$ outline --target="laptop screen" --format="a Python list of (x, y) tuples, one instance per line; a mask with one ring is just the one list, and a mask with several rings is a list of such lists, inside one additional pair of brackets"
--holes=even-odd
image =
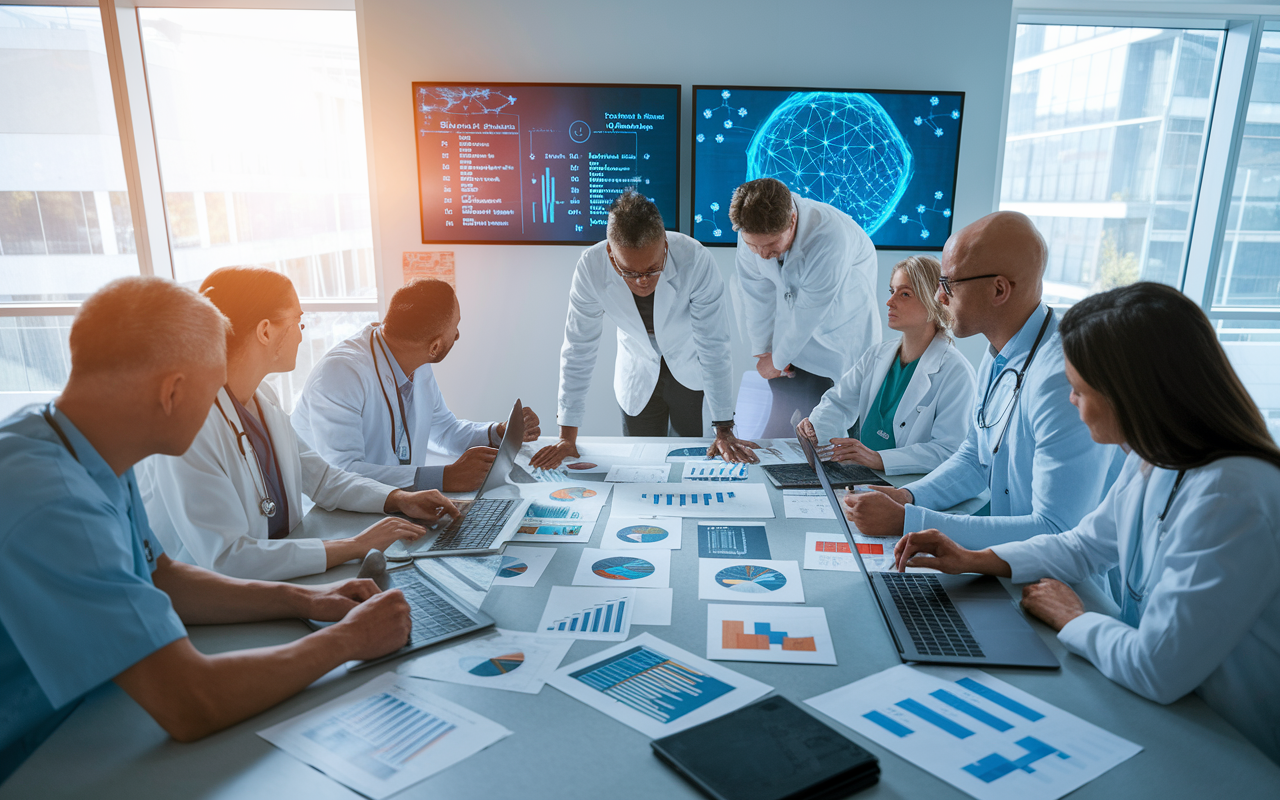
[(483, 497), (492, 490), (510, 484), (509, 475), (516, 464), (515, 459), (524, 439), (523, 406), (518, 398), (514, 404), (496, 457), (476, 497)]
[(842, 506), (832, 486), (823, 463), (818, 457), (811, 443), (804, 437), (798, 437), (805, 455), (814, 471), (835, 513), (837, 520), (842, 524), (851, 553), (856, 560), (861, 572), (869, 577), (868, 570), (863, 561), (862, 556), (854, 536), (855, 531), (851, 523), (844, 514)]

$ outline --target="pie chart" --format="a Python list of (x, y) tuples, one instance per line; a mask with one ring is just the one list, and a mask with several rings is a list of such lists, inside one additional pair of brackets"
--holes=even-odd
[(475, 657), (465, 657), (459, 660), (459, 666), (468, 673), (481, 677), (494, 677), (509, 673), (520, 667), (524, 662), (525, 655), (518, 651), (489, 658)]
[(766, 593), (782, 588), (786, 583), (786, 577), (780, 572), (771, 568), (754, 565), (736, 565), (720, 570), (714, 577), (718, 584), (730, 590), (745, 593)]
[(499, 578), (514, 578), (525, 573), (528, 569), (528, 565), (524, 562), (515, 557), (503, 555), (497, 574)]
[(616, 537), (623, 541), (633, 543), (650, 543), (664, 540), (670, 535), (668, 531), (660, 527), (649, 525), (635, 525), (625, 527), (616, 532)]
[(655, 569), (654, 565), (648, 561), (639, 558), (619, 557), (611, 557), (595, 562), (591, 567), (593, 574), (601, 578), (624, 581), (641, 579), (648, 577), (654, 573)]
[(550, 495), (550, 498), (561, 502), (570, 502), (581, 499), (586, 499), (596, 496), (597, 492), (593, 490), (582, 487), (567, 487), (553, 491)]

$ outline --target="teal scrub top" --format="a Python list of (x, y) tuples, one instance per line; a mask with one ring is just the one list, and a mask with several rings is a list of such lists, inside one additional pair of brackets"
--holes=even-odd
[[(151, 574), (163, 549), (149, 527), (132, 469), (118, 477), (65, 415), (50, 406), (26, 408), (0, 422), (0, 539), (0, 709), (0, 782), (9, 776), (76, 706), (83, 696), (162, 647), (187, 635), (167, 595), (153, 584)], [(47, 408), (75, 451), (74, 457), (41, 412)]]
[(877, 451), (893, 449), (897, 447), (893, 426), (893, 422), (899, 404), (919, 362), (918, 358), (903, 366), (900, 356), (895, 356), (875, 399), (868, 410), (865, 419), (860, 422), (860, 439), (869, 449)]

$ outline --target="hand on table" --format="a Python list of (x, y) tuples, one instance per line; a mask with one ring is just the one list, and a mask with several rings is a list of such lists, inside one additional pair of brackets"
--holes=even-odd
[(531, 458), (530, 466), (539, 469), (554, 469), (560, 466), (564, 459), (570, 457), (576, 458), (581, 456), (576, 447), (576, 442), (562, 438), (556, 443), (542, 448)]
[(754, 356), (758, 359), (757, 364), (757, 370), (760, 375), (767, 380), (783, 377), (794, 377), (794, 372), (792, 372), (789, 365), (780, 370), (775, 367), (771, 353), (765, 353)]
[(909, 490), (887, 487), (869, 486), (870, 492), (848, 492), (841, 498), (846, 518), (852, 521), (862, 534), (874, 536), (888, 536), (901, 534), (905, 521), (905, 504), (912, 502), (913, 498)]
[(736, 438), (732, 432), (732, 428), (717, 428), (715, 440), (707, 449), (707, 458), (713, 458), (720, 455), (725, 462), (740, 463), (758, 463), (759, 459), (752, 450), (760, 447), (756, 443)]
[(856, 463), (869, 468), (884, 471), (884, 463), (880, 454), (865, 445), (859, 439), (843, 438), (833, 438), (831, 442), (832, 448), (829, 460), (842, 463), (847, 462)]
[(465, 492), (474, 491), (481, 486), (491, 466), (496, 458), (497, 449), (488, 447), (472, 447), (467, 450), (452, 464), (443, 469), (442, 489), (447, 492)]
[[(528, 406), (522, 408), (524, 429), (523, 442), (535, 441), (540, 435), (540, 421), (538, 415)], [(505, 434), (506, 422), (497, 424), (496, 434), (499, 441)]]
[(306, 605), (302, 612), (303, 617), (319, 621), (335, 621), (343, 619), (352, 609), (380, 592), (374, 581), (366, 579), (353, 579), (335, 583), (304, 587), (307, 592)]
[(1023, 587), (1022, 607), (1056, 631), (1059, 631), (1069, 622), (1085, 613), (1085, 609), (1078, 595), (1066, 584), (1051, 578), (1045, 578)]
[[(432, 490), (413, 492), (396, 489), (388, 495), (384, 509), (388, 513), (398, 512), (413, 519), (434, 523), (444, 515), (455, 517), (460, 513), (455, 504), (438, 491)], [(406, 535), (410, 532), (406, 530), (401, 532)], [(371, 528), (364, 533), (370, 532)]]

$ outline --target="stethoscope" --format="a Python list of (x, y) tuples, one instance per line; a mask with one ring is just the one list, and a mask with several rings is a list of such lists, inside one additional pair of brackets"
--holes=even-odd
[[(1133, 537), (1133, 543), (1130, 547), (1128, 562), (1124, 578), (1124, 586), (1126, 597), (1136, 603), (1141, 603), (1145, 596), (1145, 586), (1149, 581), (1149, 575), (1143, 581), (1143, 586), (1135, 590), (1132, 578), (1132, 572), (1135, 565), (1143, 536), (1140, 525), (1137, 535)], [(1186, 470), (1179, 470), (1173, 486), (1163, 509), (1157, 520), (1157, 528), (1162, 526), (1179, 490), (1181, 484), (1185, 476)], [(1146, 498), (1140, 498), (1138, 503), (1142, 504)]]
[[(251, 441), (249, 450), (253, 452), (254, 462), (258, 469), (256, 480), (252, 468), (248, 469), (254, 484), (255, 493), (260, 497), (259, 508), (262, 515), (268, 518), (273, 518), (277, 513), (278, 507), (274, 500), (269, 496), (265, 479), (265, 470), (258, 454)], [(245, 445), (248, 434), (234, 425), (221, 405), (220, 400), (215, 397), (215, 404), (224, 420), (236, 436), (236, 441), (239, 451), (248, 468), (249, 460)], [(258, 408), (259, 415), (262, 416), (261, 407), (255, 396), (254, 401)]]
[[(80, 464), (77, 452), (69, 440), (64, 431), (53, 415), (53, 403), (49, 402), (42, 410), (41, 414), (47, 423), (59, 438), (62, 444), (73, 458)], [(154, 555), (148, 538), (143, 538), (144, 557), (148, 564), (154, 563)]]
[[(402, 396), (397, 388), (396, 393), (404, 437), (407, 442), (407, 449), (400, 449), (397, 433), (396, 417), (380, 375), (380, 367), (374, 347), (375, 340), (384, 357), (390, 366), (391, 357), (377, 331), (373, 330), (370, 334), (369, 343), (375, 369), (375, 376), (382, 393), (391, 423), (391, 440), (392, 452), (397, 458), (400, 465), (410, 465), (412, 461), (412, 439), (408, 428), (406, 411)], [(394, 367), (391, 371), (394, 383)]]
[(993, 455), (998, 453), (1006, 434), (1019, 398), (1025, 375), (1038, 351), (1039, 346), (1050, 323), (1054, 317), (1054, 312), (1052, 308), (1048, 308), (1046, 317), (1020, 370), (1016, 372), (1011, 368), (1006, 368), (989, 384), (979, 411), (979, 417), (980, 427), (994, 427), (982, 425), (985, 420), (986, 409), (994, 391), (1000, 384), (1006, 373), (1013, 373), (1015, 377), (1013, 397), (1008, 410), (1008, 415), (1000, 436), (992, 451)]

